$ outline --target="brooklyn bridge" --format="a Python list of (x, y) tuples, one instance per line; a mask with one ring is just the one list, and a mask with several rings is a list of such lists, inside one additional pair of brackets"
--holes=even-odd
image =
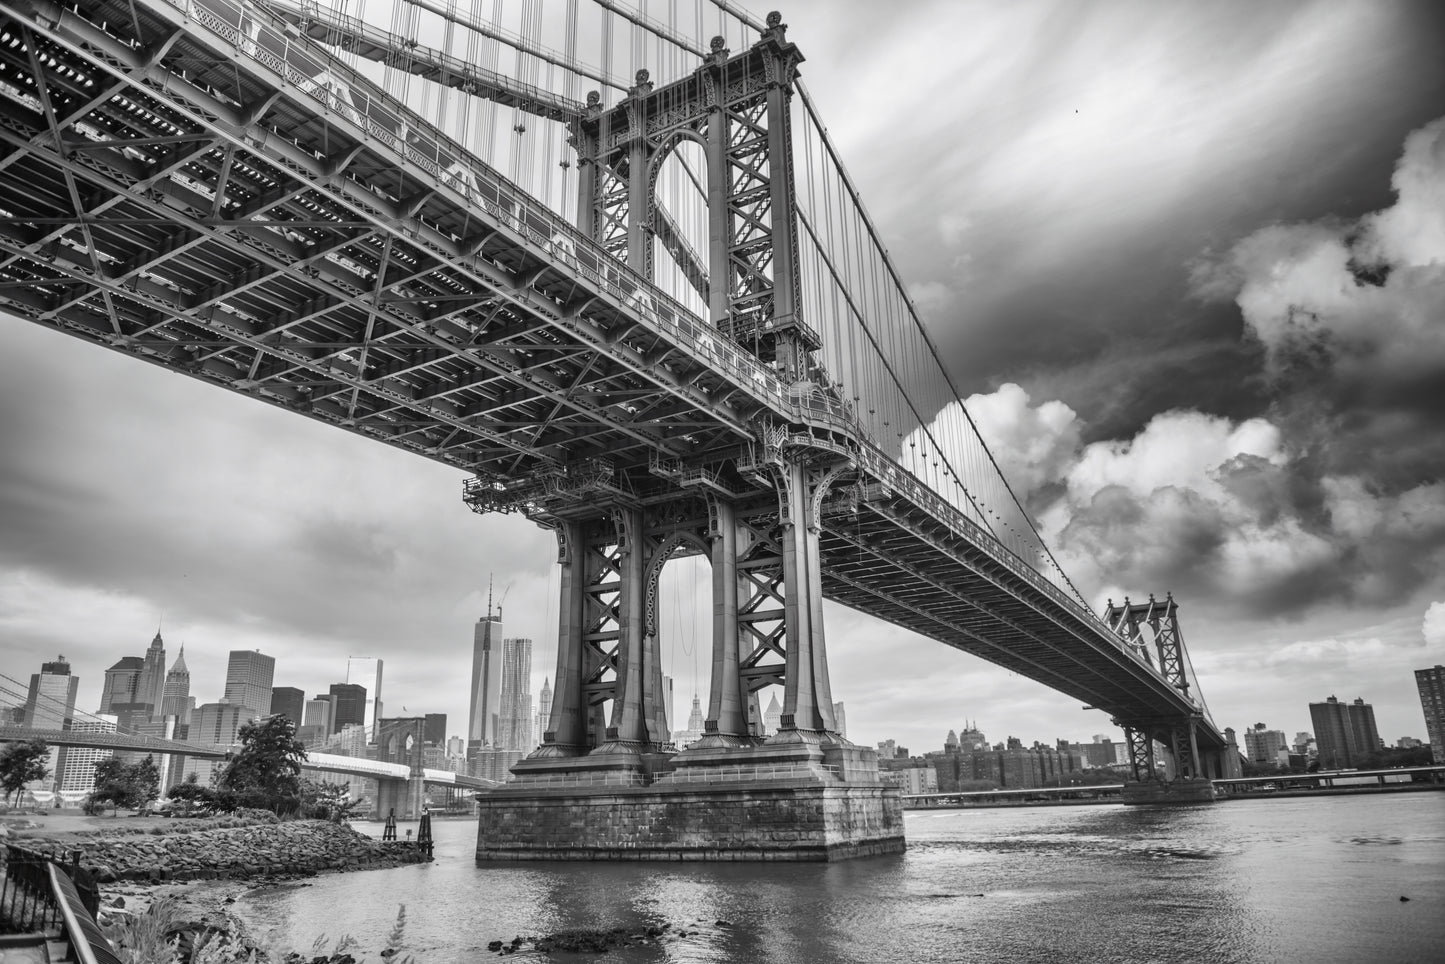
[[(902, 847), (897, 795), (880, 784), (873, 752), (847, 743), (834, 719), (822, 601), (830, 599), (1005, 667), (1111, 716), (1127, 733), (1134, 801), (1205, 800), (1236, 758), (1199, 696), (1174, 598), (1140, 595), (1095, 613), (1064, 573), (984, 444), (799, 75), (804, 57), (777, 13), (760, 22), (727, 0), (664, 21), (610, 0), (559, 4), (518, 34), (454, 4), (409, 0), (388, 4), (389, 26), (307, 0), (2, 0), (0, 25), (0, 310), (463, 471), (463, 499), (478, 513), (519, 513), (556, 534), (560, 575), (554, 703), (543, 743), (505, 788), (483, 793), (478, 857), (748, 855), (787, 838), (799, 858), (851, 856)], [(712, 578), (711, 679), (704, 738), (679, 754), (665, 753), (658, 576), (667, 559), (705, 556)], [(784, 694), (781, 732), (764, 737), (755, 694), (772, 685)], [(457, 56), (456, 32), (486, 56)]]

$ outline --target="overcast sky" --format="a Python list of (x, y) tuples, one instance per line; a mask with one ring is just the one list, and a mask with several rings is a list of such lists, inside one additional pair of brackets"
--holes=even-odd
[[(959, 2), (881, 4), (819, 0), (783, 8), (809, 87), (990, 442), (1074, 581), (1091, 600), (1174, 592), (1203, 692), (1220, 726), (1309, 730), (1308, 703), (1332, 695), (1374, 703), (1382, 737), (1426, 736), (1411, 671), (1445, 661), (1445, 28), (1445, 7), (1428, 2), (1210, 3)], [(534, 682), (554, 672), (555, 541), (521, 518), (472, 515), (461, 502), (458, 472), (4, 316), (0, 325), (0, 671), (22, 679), (62, 652), (81, 677), (80, 708), (95, 710), (104, 667), (143, 650), (163, 617), (169, 660), (183, 641), (198, 701), (221, 696), (227, 650), (254, 647), (277, 657), (277, 683), (316, 692), (343, 678), (347, 654), (384, 658), (387, 713), (448, 712), (451, 733), (464, 733), (472, 624), (486, 609), (487, 577), (494, 573), (508, 634), (534, 638)], [(890, 736), (920, 753), (972, 720), (993, 739), (1083, 739), (1112, 729), (1102, 714), (988, 664), (851, 611), (827, 609), (834, 695), (846, 703), (849, 737), (867, 745)], [(671, 563), (661, 592), (667, 665), (677, 679), (677, 727), (695, 688), (705, 699), (709, 620), (694, 611), (692, 581), (708, 582), (705, 562)]]

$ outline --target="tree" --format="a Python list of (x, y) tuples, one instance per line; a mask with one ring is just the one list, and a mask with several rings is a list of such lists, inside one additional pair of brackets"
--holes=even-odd
[(285, 809), (295, 809), (299, 804), (301, 763), (307, 759), (305, 746), (295, 738), (295, 724), (283, 715), (274, 715), (244, 725), (239, 733), (242, 748), (229, 762), (217, 781), (217, 789), (233, 791), (242, 796), (264, 800), (263, 806), (278, 813)]
[(0, 750), (0, 788), (3, 788), (6, 801), (16, 798), (27, 783), (44, 779), (50, 775), (48, 766), (49, 746), (41, 740), (6, 743)]
[(127, 764), (113, 757), (95, 764), (95, 787), (86, 802), (87, 812), (99, 812), (108, 803), (115, 812), (120, 808), (143, 810), (158, 797), (159, 789), (159, 772), (153, 756), (148, 756), (136, 764)]

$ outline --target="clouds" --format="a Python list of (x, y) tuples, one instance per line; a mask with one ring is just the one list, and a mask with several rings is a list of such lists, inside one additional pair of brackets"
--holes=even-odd
[(1231, 299), (1238, 307), (1249, 334), (1262, 346), (1276, 420), (1288, 426), (1297, 447), (1322, 462), (1326, 472), (1357, 475), (1391, 496), (1439, 474), (1445, 455), (1445, 221), (1445, 117), (1414, 131), (1407, 137), (1391, 182), (1397, 194), (1394, 204), (1361, 217), (1267, 226), (1238, 241), (1222, 257), (1201, 262), (1194, 271), (1195, 293), (1202, 298)]
[(1319, 605), (1396, 603), (1427, 583), (1445, 556), (1445, 484), (1431, 483), (1396, 493), (1381, 493), (1359, 475), (1316, 475), (1318, 463), (1301, 457), (1281, 427), (1261, 418), (1238, 421), (1190, 410), (1162, 412), (1131, 438), (1081, 444), (1079, 419), (1057, 400), (1035, 405), (1019, 387), (1007, 384), (994, 393), (970, 397), (968, 404), (983, 435), (1016, 488), (1036, 514), (1046, 541), (1083, 591), (1100, 596), (1172, 591), (1182, 598), (1263, 616), (1304, 613)]
[(1432, 602), (1425, 613), (1422, 622), (1421, 632), (1426, 642), (1431, 645), (1445, 645), (1445, 602)]

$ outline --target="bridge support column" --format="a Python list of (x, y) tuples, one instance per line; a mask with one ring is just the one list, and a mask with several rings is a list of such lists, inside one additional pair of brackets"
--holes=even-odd
[[(585, 589), (588, 583), (586, 532), (582, 523), (567, 520), (559, 522), (556, 529), (559, 548), (558, 562), (560, 571), (558, 650), (551, 712), (541, 745), (529, 759), (540, 760), (575, 757), (586, 752), (588, 745), (588, 705), (584, 685)], [(517, 764), (525, 768), (528, 760)]]
[[(1133, 778), (1124, 785), (1123, 800), (1128, 804), (1213, 802), (1216, 798), (1212, 781), (1204, 771), (1197, 743), (1195, 717), (1170, 720), (1137, 721), (1124, 725)], [(1156, 751), (1157, 747), (1165, 750), (1162, 759)]]

